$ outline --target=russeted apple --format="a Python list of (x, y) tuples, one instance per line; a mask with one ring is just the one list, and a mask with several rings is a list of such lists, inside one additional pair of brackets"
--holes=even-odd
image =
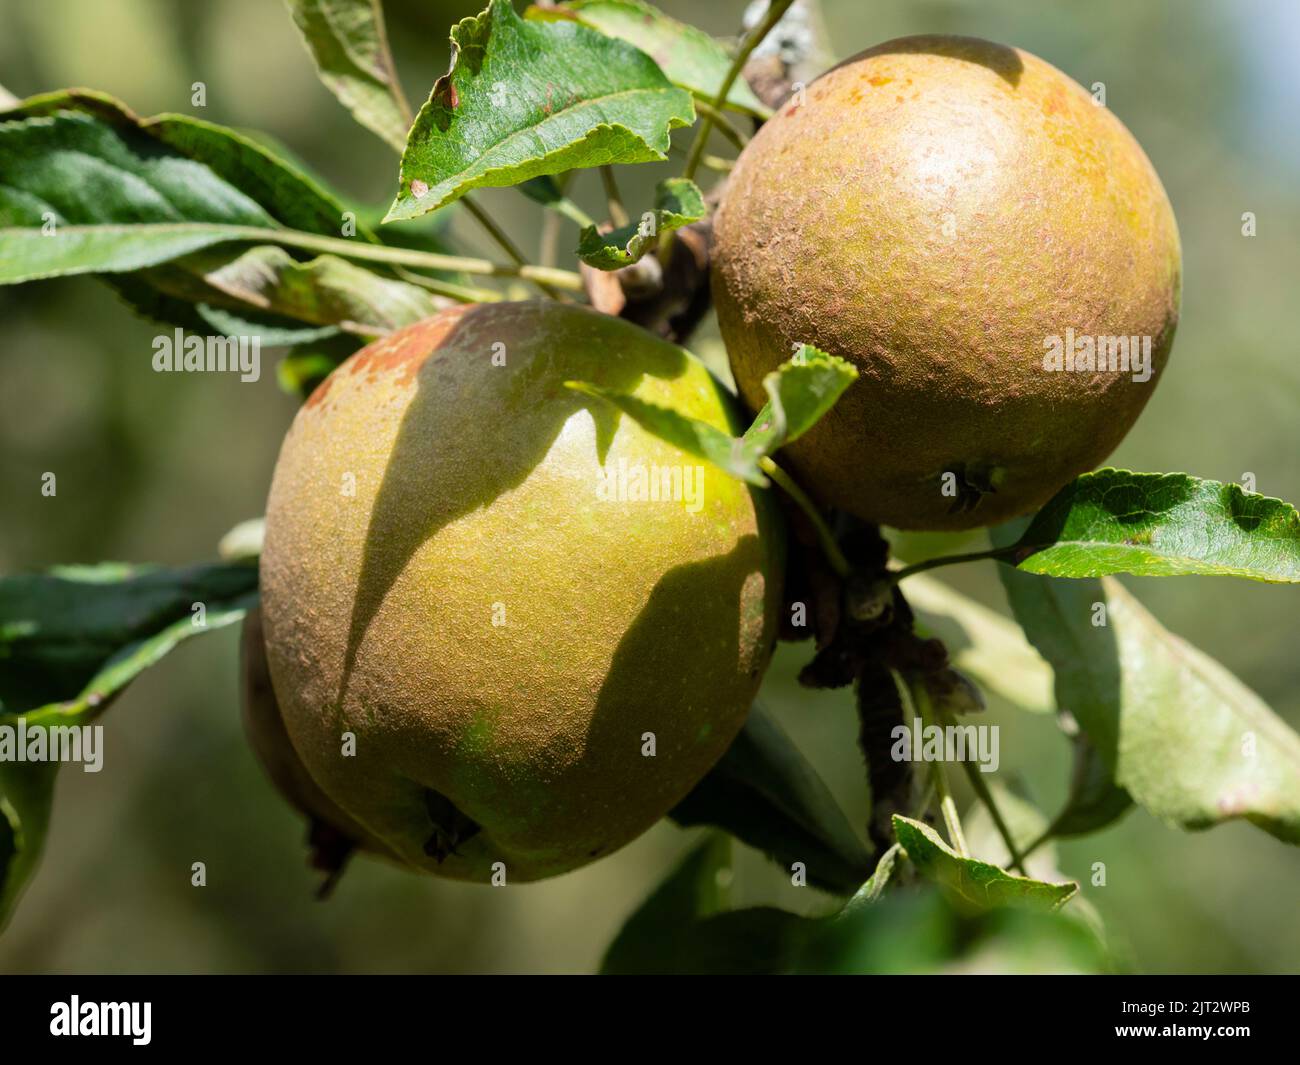
[(754, 409), (766, 401), (763, 378), (805, 341), (853, 362), (861, 376), (820, 423), (788, 449), (788, 463), (816, 498), (867, 520), (907, 529), (957, 529), (995, 523), (1038, 507), (1074, 477), (1100, 463), (1119, 444), (1149, 399), (1170, 352), (1179, 310), (1181, 254), (1174, 214), (1161, 182), (1141, 147), (1115, 115), (1065, 74), (1025, 51), (966, 37), (921, 36), (889, 41), (846, 61), (796, 93), (746, 146), (732, 172), (717, 216), (713, 288), (720, 324), (740, 392)]
[(282, 447), (271, 485), (261, 566), (262, 616), (270, 675), (291, 746), (324, 797), (379, 844), (410, 865), (459, 880), (525, 882), (571, 870), (627, 844), (670, 810), (712, 768), (743, 724), (774, 646), (783, 550), (782, 528), (770, 498), (655, 437), (611, 406), (565, 387), (573, 379), (627, 392), (734, 433), (741, 429), (732, 398), (691, 354), (631, 324), (575, 305), (540, 301), (484, 304), (450, 310), (368, 345), (334, 371), (300, 409)]

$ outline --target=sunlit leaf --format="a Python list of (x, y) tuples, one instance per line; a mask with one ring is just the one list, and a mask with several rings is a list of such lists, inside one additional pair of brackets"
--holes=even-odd
[(1017, 543), (1012, 560), (1023, 571), (1062, 577), (1096, 577), (1123, 572), (1140, 576), (1229, 575), (1269, 582), (1300, 583), (1300, 514), (1287, 502), (1245, 491), (1237, 485), (1199, 479), (1185, 474), (1147, 474), (1115, 469), (1105, 469), (1078, 477), (1040, 510)]
[(503, 187), (572, 169), (610, 164), (661, 161), (667, 157), (670, 130), (695, 121), (691, 94), (672, 85), (651, 59), (636, 48), (574, 22), (528, 22), (517, 16), (508, 0), (491, 0), (487, 11), (452, 28), (453, 61), (449, 72), (437, 81), (410, 131), (402, 161), (399, 191), (386, 220), (410, 219), (439, 207), (478, 187)]
[(892, 819), (896, 836), (909, 860), (923, 876), (932, 881), (961, 904), (980, 909), (1015, 903), (1024, 903), (1051, 909), (1057, 908), (1078, 891), (1075, 883), (1055, 884), (1015, 875), (985, 861), (959, 855), (928, 825), (896, 814)]
[(320, 79), (361, 124), (381, 137), (399, 152), (403, 150), (411, 110), (402, 92), (389, 49), (379, 0), (286, 0), (293, 18), (316, 65)]
[(792, 359), (768, 375), (764, 382), (770, 398), (743, 437), (735, 439), (714, 427), (679, 414), (674, 410), (584, 382), (566, 382), (568, 388), (608, 401), (633, 418), (644, 429), (692, 455), (704, 459), (737, 478), (762, 488), (769, 484), (760, 462), (788, 441), (807, 431), (830, 407), (855, 378), (857, 372), (843, 360), (828, 355), (811, 346), (803, 345)]
[[(548, 7), (531, 6), (526, 13), (529, 19), (574, 18), (603, 33), (629, 42), (651, 56), (673, 83), (691, 91), (699, 99), (711, 103), (716, 99), (733, 59), (722, 43), (695, 27), (672, 18), (653, 6), (640, 0), (571, 0), (562, 6)], [(771, 111), (754, 94), (743, 77), (736, 79), (728, 93), (726, 106), (761, 118), (770, 117)]]
[(69, 274), (98, 273), (144, 315), (199, 333), (258, 336), (264, 344), (300, 343), (342, 328), (368, 337), (423, 315), (439, 304), (423, 289), (327, 255), (302, 263), (273, 243), (354, 233), (358, 244), (374, 243), (373, 235), (307, 175), (242, 134), (185, 116), (167, 114), (144, 120), (104, 94), (75, 90), (34, 97), (0, 113), (0, 283), (16, 283)]

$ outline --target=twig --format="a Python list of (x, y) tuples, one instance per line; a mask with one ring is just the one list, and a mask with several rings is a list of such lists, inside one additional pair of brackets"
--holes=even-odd
[[(794, 0), (771, 0), (765, 15), (749, 32), (743, 40), (712, 103), (713, 110), (719, 111), (724, 108), (729, 93), (750, 55), (782, 18)], [(702, 112), (703, 116), (690, 150), (682, 177), (693, 178), (697, 170), (714, 123), (707, 113)]]
[(465, 303), (499, 302), (503, 297), (500, 292), (490, 289), (460, 285), (455, 283), (427, 277), (403, 266), (395, 266), (395, 271), (402, 280), (442, 296)]
[[(226, 239), (302, 248), (356, 260), (401, 265), (424, 269), (459, 272), (496, 277), (514, 277), (543, 283), (571, 292), (583, 292), (582, 278), (575, 272), (529, 265), (503, 264), (480, 258), (447, 255), (341, 238), (328, 237), (297, 230), (255, 226), (221, 225), (219, 229)], [(166, 227), (173, 232), (193, 228), (197, 233), (212, 229), (207, 223), (176, 223)], [(65, 227), (63, 232), (75, 231), (81, 227)]]
[(611, 166), (604, 165), (599, 168), (608, 206), (609, 217), (615, 227), (621, 227), (628, 224), (629, 216), (621, 198)]
[[(509, 237), (483, 209), (468, 195), (463, 195), (460, 201), (493, 240), (518, 267), (528, 267), (528, 260)], [(561, 294), (552, 286), (535, 278), (530, 278), (544, 293), (559, 300)]]
[(544, 214), (539, 244), (539, 264), (544, 267), (554, 267), (558, 257), (558, 246), (562, 217), (558, 212), (547, 210)]
[(712, 121), (719, 132), (739, 150), (743, 150), (750, 139), (730, 119), (725, 112), (717, 109), (701, 100), (696, 100), (696, 108), (701, 114), (706, 116)]
[(1054, 834), (1054, 825), (1044, 830), (1040, 835), (1024, 848), (1021, 854), (1021, 858), (1025, 860), (1040, 847), (1051, 839)]
[(568, 199), (566, 193), (574, 171), (568, 171), (555, 176), (554, 180), (561, 194), (561, 198), (554, 204), (548, 204), (545, 209), (539, 245), (539, 261), (541, 266), (554, 267), (558, 258), (558, 243), (561, 230), (561, 217), (570, 218), (582, 226), (595, 224)]

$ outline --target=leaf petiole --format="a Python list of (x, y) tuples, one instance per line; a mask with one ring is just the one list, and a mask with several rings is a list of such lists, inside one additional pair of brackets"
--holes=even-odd
[[(1030, 876), (1024, 864), (1024, 856), (1020, 851), (1001, 813), (980, 769), (971, 761), (963, 760), (962, 766), (973, 789), (988, 811), (993, 822), (1007, 849), (1010, 859), (1010, 863), (1022, 876)], [(950, 714), (941, 712), (939, 716), (944, 725), (955, 724), (954, 720)]]
[[(954, 850), (961, 857), (969, 857), (969, 851), (956, 806), (942, 761), (934, 760), (930, 762), (935, 791), (940, 799), (940, 809)], [(915, 709), (922, 721), (923, 728), (927, 729), (936, 722), (928, 693), (919, 678), (907, 677), (907, 687)]]
[[(528, 267), (528, 262), (522, 253), (506, 233), (496, 223), (487, 212), (482, 209), (469, 194), (464, 194), (460, 201), (491, 238), (519, 268)], [(534, 284), (549, 297), (560, 299), (560, 293), (550, 284), (536, 278), (532, 278)]]
[(710, 104), (697, 99), (696, 108), (701, 114), (707, 116), (722, 135), (738, 150), (743, 150), (749, 139), (730, 119), (724, 112), (715, 108)]
[(937, 557), (912, 564), (888, 574), (887, 579), (890, 584), (896, 584), (907, 577), (920, 572), (944, 566), (980, 560), (1000, 560), (1009, 558), (1014, 555), (1016, 548), (1012, 546), (962, 554)]
[(620, 194), (612, 168), (609, 164), (599, 167), (608, 207), (608, 211), (610, 220), (616, 228), (626, 226), (629, 221), (629, 216)]

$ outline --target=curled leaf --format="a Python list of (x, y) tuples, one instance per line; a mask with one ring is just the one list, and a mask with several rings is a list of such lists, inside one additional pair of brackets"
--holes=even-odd
[(632, 264), (658, 245), (661, 235), (702, 219), (707, 212), (702, 193), (692, 180), (682, 178), (671, 178), (657, 184), (654, 210), (646, 212), (635, 222), (602, 234), (596, 226), (588, 226), (582, 231), (577, 254), (588, 265), (604, 270), (617, 270)]

